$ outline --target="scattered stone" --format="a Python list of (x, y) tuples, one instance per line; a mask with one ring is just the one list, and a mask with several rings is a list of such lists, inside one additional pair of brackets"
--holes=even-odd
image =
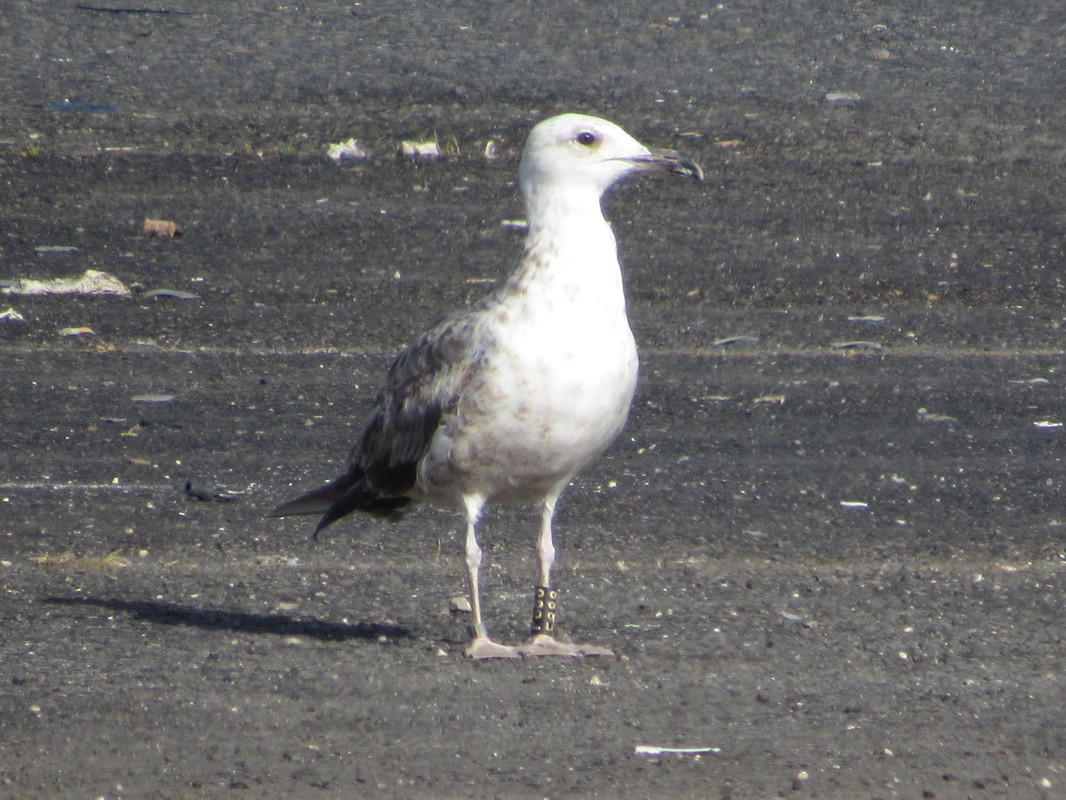
[(742, 335), (719, 339), (712, 342), (712, 346), (717, 347), (723, 347), (742, 344), (751, 345), (757, 344), (759, 340), (758, 337)]
[(229, 490), (221, 487), (210, 489), (194, 483), (190, 480), (187, 480), (183, 488), (183, 493), (188, 497), (195, 500), (206, 502), (210, 501), (221, 502), (230, 502), (238, 499), (245, 493)]
[(845, 342), (832, 343), (833, 349), (842, 350), (862, 350), (879, 351), (884, 348), (880, 343), (869, 341), (849, 341)]
[(363, 149), (355, 138), (350, 138), (349, 140), (328, 145), (327, 150), (327, 156), (337, 163), (347, 159), (360, 160), (365, 160), (369, 158), (369, 153)]
[(150, 219), (146, 218), (144, 221), (144, 226), (143, 230), (145, 235), (150, 237), (157, 236), (164, 236), (172, 238), (182, 235), (183, 232), (174, 221), (166, 220)]
[(421, 142), (403, 141), (401, 144), (400, 151), (403, 156), (408, 157), (430, 159), (438, 159), (442, 157), (439, 145), (436, 141), (425, 141)]
[(159, 289), (145, 293), (144, 298), (151, 299), (170, 298), (182, 300), (196, 300), (201, 299), (199, 295), (179, 290), (171, 289)]
[(844, 105), (855, 104), (861, 102), (861, 96), (855, 92), (830, 92), (825, 95), (826, 101), (831, 104), (838, 105)]
[(118, 279), (106, 273), (89, 269), (81, 277), (68, 279), (60, 278), (48, 280), (20, 279), (0, 289), (4, 294), (19, 295), (106, 295), (128, 297), (131, 293), (129, 288)]

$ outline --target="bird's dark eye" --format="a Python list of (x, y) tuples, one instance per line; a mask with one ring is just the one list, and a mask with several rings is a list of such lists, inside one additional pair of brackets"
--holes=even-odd
[(590, 131), (582, 131), (576, 136), (576, 141), (582, 145), (587, 146), (591, 146), (597, 142), (597, 135)]

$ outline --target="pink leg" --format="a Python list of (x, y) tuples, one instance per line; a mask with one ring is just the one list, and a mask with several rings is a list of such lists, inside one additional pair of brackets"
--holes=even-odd
[(514, 648), (499, 644), (491, 640), (482, 619), (481, 613), (479, 587), (479, 573), (482, 557), (482, 551), (476, 539), (476, 527), (484, 502), (483, 498), (476, 496), (468, 496), (464, 498), (467, 515), (466, 558), (471, 598), (473, 639), (466, 650), (467, 655), (476, 659), (503, 658), (518, 658), (521, 654)]
[(543, 500), (541, 510), (541, 521), (537, 544), (539, 568), (539, 582), (533, 634), (527, 644), (516, 649), (520, 655), (530, 657), (553, 656), (613, 656), (612, 651), (607, 648), (592, 645), (565, 643), (554, 639), (555, 605), (555, 594), (551, 587), (550, 576), (556, 553), (553, 542), (552, 523), (556, 502), (560, 493), (556, 492)]

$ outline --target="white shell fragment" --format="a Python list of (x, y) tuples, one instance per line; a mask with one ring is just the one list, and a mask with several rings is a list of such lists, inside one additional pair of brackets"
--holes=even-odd
[(825, 95), (826, 101), (831, 104), (844, 105), (857, 103), (861, 101), (861, 96), (856, 92), (830, 92)]
[(454, 596), (449, 601), (449, 610), (453, 613), (469, 613), (472, 609), (470, 602), (466, 596)]
[(930, 412), (927, 408), (923, 407), (918, 409), (917, 414), (919, 421), (937, 423), (941, 422), (952, 423), (958, 422), (957, 418), (950, 415), (933, 412)]
[(366, 160), (370, 155), (363, 149), (355, 138), (350, 138), (349, 140), (337, 143), (329, 144), (327, 148), (327, 156), (334, 161), (338, 163), (346, 159)]
[(1, 291), (6, 294), (19, 295), (65, 295), (69, 294), (86, 295), (110, 295), (128, 297), (131, 293), (129, 288), (116, 278), (106, 273), (95, 270), (88, 270), (79, 278), (43, 280), (23, 279), (16, 281), (13, 285), (4, 287)]
[(691, 755), (718, 753), (722, 752), (721, 747), (701, 747), (689, 748), (667, 747), (647, 745), (637, 745), (635, 748), (635, 754), (655, 757), (668, 754)]
[(773, 395), (766, 395), (755, 398), (752, 401), (753, 405), (783, 405), (786, 400), (786, 396), (783, 394), (775, 394)]
[(415, 142), (411, 141), (403, 141), (400, 148), (401, 154), (407, 157), (434, 159), (441, 158), (442, 155), (438, 143), (434, 141)]

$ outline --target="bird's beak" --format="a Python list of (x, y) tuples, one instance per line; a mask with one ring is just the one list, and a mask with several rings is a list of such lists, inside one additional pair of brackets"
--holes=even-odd
[(703, 180), (703, 171), (699, 164), (691, 158), (683, 154), (673, 150), (652, 149), (646, 154), (618, 159), (630, 162), (650, 171), (661, 171), (687, 178), (690, 178), (698, 182)]

